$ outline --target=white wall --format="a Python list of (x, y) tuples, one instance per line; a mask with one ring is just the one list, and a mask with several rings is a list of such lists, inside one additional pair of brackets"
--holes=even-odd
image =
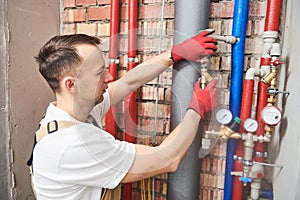
[(300, 73), (300, 64), (299, 66), (300, 56), (300, 0), (288, 0), (283, 4), (286, 4), (286, 12), (284, 17), (281, 22), (282, 31), (283, 35), (282, 40), (282, 60), (286, 63), (281, 68), (279, 88), (281, 90), (286, 90), (292, 92), (287, 99), (286, 96), (279, 95), (279, 104), (283, 112), (283, 119), (274, 135), (275, 143), (275, 148), (273, 154), (275, 155), (276, 163), (284, 166), (281, 172), (274, 168), (274, 175), (273, 179), (274, 183), (274, 192), (276, 200), (284, 200), (282, 199), (295, 200), (300, 199), (300, 151)]

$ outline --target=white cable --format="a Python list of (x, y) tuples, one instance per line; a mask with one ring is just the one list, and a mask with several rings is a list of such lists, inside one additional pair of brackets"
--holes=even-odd
[[(156, 90), (155, 107), (154, 130), (153, 139), (153, 143), (156, 144), (157, 124), (156, 126), (157, 122), (158, 107), (159, 91), (159, 76), (157, 76), (156, 81), (157, 81)], [(160, 54), (161, 54), (162, 48), (162, 38), (163, 32), (164, 26), (163, 28), (164, 16), (164, 12), (165, 2), (166, 1), (162, 0), (162, 8), (161, 12), (162, 12), (160, 23), (159, 43), (158, 52)], [(154, 200), (155, 196), (154, 194), (154, 190), (155, 184), (154, 177), (152, 177), (152, 200)]]

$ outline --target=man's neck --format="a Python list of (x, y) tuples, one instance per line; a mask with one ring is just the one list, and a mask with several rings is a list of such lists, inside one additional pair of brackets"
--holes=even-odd
[(88, 116), (92, 109), (92, 106), (85, 105), (81, 105), (81, 104), (73, 100), (66, 98), (61, 98), (60, 96), (56, 96), (57, 98), (56, 106), (66, 112), (75, 119), (80, 121), (85, 122)]

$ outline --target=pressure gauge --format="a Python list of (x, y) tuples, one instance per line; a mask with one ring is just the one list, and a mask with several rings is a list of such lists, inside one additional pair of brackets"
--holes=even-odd
[(252, 133), (256, 131), (258, 127), (258, 122), (255, 120), (251, 118), (249, 118), (245, 120), (244, 123), (244, 129), (248, 132)]
[(274, 125), (278, 124), (281, 120), (281, 111), (275, 106), (269, 106), (265, 107), (262, 111), (262, 118), (265, 123), (270, 125)]
[(216, 114), (216, 118), (219, 123), (225, 125), (225, 124), (229, 124), (230, 123), (232, 119), (232, 115), (231, 111), (226, 108), (222, 108), (218, 110)]

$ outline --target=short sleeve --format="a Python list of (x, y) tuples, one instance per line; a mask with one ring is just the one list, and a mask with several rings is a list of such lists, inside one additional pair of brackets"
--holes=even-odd
[(131, 167), (135, 157), (135, 148), (133, 144), (123, 141), (116, 140), (108, 133), (92, 125), (76, 126), (76, 133), (78, 138), (72, 142), (69, 145), (62, 157), (59, 166), (59, 174), (63, 181), (64, 182), (68, 183), (88, 185), (97, 187), (108, 188), (114, 188), (121, 182)]

